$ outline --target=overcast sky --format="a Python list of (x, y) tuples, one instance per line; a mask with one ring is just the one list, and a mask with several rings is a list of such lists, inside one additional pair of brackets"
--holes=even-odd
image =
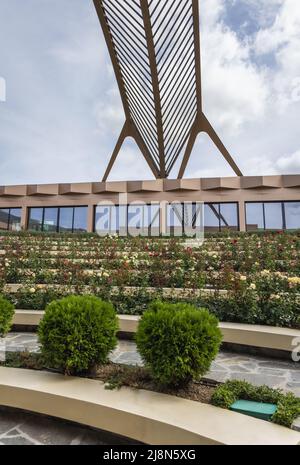
[[(106, 47), (92, 0), (0, 0), (0, 184), (97, 181), (102, 177), (124, 120), (122, 107)], [(285, 173), (300, 173), (300, 0), (201, 0), (203, 93), (205, 111), (245, 175)], [(231, 170), (205, 135), (200, 135), (186, 173), (188, 177), (233, 175)], [(111, 175), (111, 180), (128, 179), (151, 179), (152, 175), (133, 142), (127, 141)], [(3, 98), (3, 78), (6, 82), (6, 102), (1, 102), (1, 88)]]

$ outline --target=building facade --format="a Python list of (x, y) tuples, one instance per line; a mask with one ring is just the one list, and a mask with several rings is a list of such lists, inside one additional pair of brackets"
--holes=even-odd
[(182, 218), (184, 214), (184, 203), (204, 202), (204, 223), (206, 232), (216, 232), (226, 229), (238, 231), (273, 230), (300, 230), (300, 175), (243, 177), (175, 180), (166, 180), (69, 184), (6, 186), (0, 187), (0, 230), (26, 230), (56, 232), (94, 232), (103, 214), (109, 211), (114, 212), (108, 216), (110, 224), (106, 225), (108, 232), (114, 233), (125, 227), (128, 220), (135, 212), (138, 205), (143, 209), (145, 219), (141, 227), (163, 234), (180, 220), (176, 218), (169, 224), (170, 218), (167, 212), (167, 203), (175, 203), (183, 208)]

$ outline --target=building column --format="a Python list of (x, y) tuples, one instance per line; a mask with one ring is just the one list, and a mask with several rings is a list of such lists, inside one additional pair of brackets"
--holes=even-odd
[(93, 233), (94, 231), (94, 205), (89, 205), (88, 207), (88, 211), (87, 228), (87, 232), (89, 233)]
[(21, 215), (21, 228), (22, 230), (26, 230), (28, 226), (28, 220), (29, 208), (27, 206), (23, 206), (22, 208)]
[(245, 203), (244, 201), (240, 201), (239, 204), (239, 217), (240, 231), (242, 232), (246, 232), (246, 214)]

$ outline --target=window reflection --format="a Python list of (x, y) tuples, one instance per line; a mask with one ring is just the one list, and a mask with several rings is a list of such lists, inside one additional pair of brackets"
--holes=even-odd
[(300, 202), (286, 202), (285, 205), (285, 210), (286, 228), (290, 230), (296, 229), (300, 229)]
[(0, 211), (0, 230), (20, 231), (21, 229), (21, 215), (22, 209), (20, 208), (1, 208)]
[(73, 232), (87, 232), (87, 226), (88, 208), (86, 207), (75, 207), (74, 209), (74, 213), (73, 218), (74, 216)]
[(247, 230), (250, 231), (263, 230), (265, 229), (264, 222), (264, 207), (263, 203), (247, 203), (246, 206), (246, 216)]
[(107, 235), (111, 234), (116, 233), (116, 206), (108, 206), (102, 205), (97, 207), (96, 206), (95, 219), (95, 230), (98, 234), (103, 235)]
[(184, 207), (182, 203), (174, 203), (172, 204), (168, 204), (167, 207), (167, 230), (171, 232), (169, 233), (173, 236), (183, 235), (182, 234), (183, 230), (184, 218)]
[(267, 202), (263, 203), (246, 203), (246, 217), (247, 229), (248, 231), (255, 230), (279, 230), (288, 229), (286, 230), (300, 229), (300, 202)]
[(28, 229), (35, 231), (58, 232), (87, 232), (87, 207), (66, 207), (52, 208), (46, 207), (44, 208), (30, 208), (29, 214)]
[(58, 224), (58, 208), (46, 208), (45, 207), (44, 212), (43, 231), (50, 232), (57, 232)]
[(220, 230), (220, 219), (219, 204), (205, 204), (204, 217), (205, 231), (208, 232), (219, 232)]
[(128, 205), (128, 233), (133, 236), (142, 235), (148, 235), (157, 236), (159, 235), (160, 215), (160, 205), (137, 205)]
[(9, 222), (9, 230), (12, 231), (20, 231), (21, 229), (21, 211), (23, 211), (19, 208), (15, 209), (10, 209)]
[(221, 230), (227, 230), (225, 229), (237, 231), (239, 229), (238, 214), (237, 204), (233, 203), (231, 203), (226, 204), (220, 204), (220, 212)]
[(29, 214), (29, 220), (28, 229), (34, 231), (42, 231), (43, 227), (43, 208), (31, 208)]
[(284, 229), (283, 220), (283, 214), (282, 203), (266, 203), (264, 204), (265, 210), (265, 229), (270, 230), (280, 230)]
[(0, 229), (3, 230), (8, 230), (9, 220), (9, 209), (0, 209)]
[(72, 232), (73, 230), (73, 220), (74, 208), (69, 208), (65, 207), (67, 208), (60, 208), (59, 221), (59, 232)]
[(218, 232), (222, 230), (239, 230), (238, 211), (238, 207), (236, 203), (209, 203), (205, 205), (204, 216), (205, 232)]
[(160, 225), (160, 205), (150, 205), (132, 204), (128, 206), (126, 205), (117, 206), (113, 205), (100, 205), (96, 207), (95, 214), (95, 231), (102, 236), (116, 234), (125, 235), (129, 234), (133, 236), (144, 235), (150, 235), (155, 236), (159, 235)]

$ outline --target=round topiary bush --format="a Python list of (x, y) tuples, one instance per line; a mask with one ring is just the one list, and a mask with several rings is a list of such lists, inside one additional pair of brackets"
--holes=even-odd
[(13, 304), (1, 296), (0, 297), (0, 337), (2, 337), (6, 335), (10, 330), (12, 325), (13, 318), (15, 309)]
[(49, 367), (62, 370), (69, 375), (91, 370), (97, 365), (106, 363), (110, 352), (114, 349), (117, 343), (116, 334), (118, 330), (118, 321), (116, 313), (112, 304), (103, 301), (98, 298), (91, 296), (70, 296), (57, 301), (54, 301), (47, 306), (45, 315), (39, 326), (38, 332), (39, 340), (41, 344), (41, 351), (44, 361)]
[(188, 383), (193, 379), (197, 379), (208, 371), (219, 350), (222, 338), (221, 332), (218, 326), (218, 320), (205, 309), (198, 309), (189, 304), (182, 303), (174, 304), (159, 302), (154, 302), (144, 314), (140, 321), (136, 337), (137, 346), (140, 354), (146, 365), (151, 371), (155, 380), (163, 385), (181, 386)]

